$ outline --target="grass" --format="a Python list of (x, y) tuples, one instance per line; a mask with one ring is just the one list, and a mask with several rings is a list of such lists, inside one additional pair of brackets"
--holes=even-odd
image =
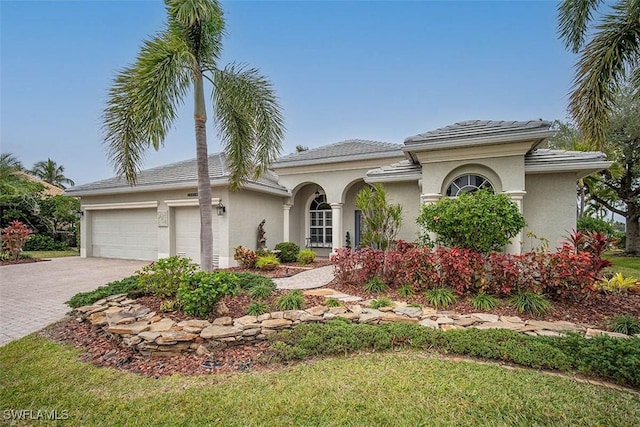
[[(352, 425), (462, 425), (601, 425), (614, 426), (635, 425), (640, 408), (640, 397), (635, 394), (576, 382), (568, 378), (548, 375), (530, 370), (512, 369), (467, 361), (450, 361), (412, 351), (362, 355), (297, 364), (276, 372), (190, 377), (176, 376), (153, 379), (78, 362), (79, 350), (32, 335), (0, 348), (0, 399), (3, 409), (51, 410), (68, 411), (69, 418), (64, 425), (124, 425), (151, 426), (174, 425), (222, 425), (226, 426), (269, 425), (293, 426)], [(47, 426), (53, 422), (39, 422)]]
[(611, 253), (607, 253), (604, 257), (613, 263), (613, 266), (608, 268), (607, 271), (614, 273), (621, 273), (625, 277), (634, 277), (640, 280), (640, 257), (634, 257), (618, 256)]
[(55, 258), (66, 257), (79, 256), (79, 251), (68, 250), (66, 251), (27, 251), (23, 252), (34, 258), (43, 259)]

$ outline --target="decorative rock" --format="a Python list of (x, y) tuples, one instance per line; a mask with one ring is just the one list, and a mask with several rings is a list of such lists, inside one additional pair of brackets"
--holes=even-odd
[(126, 324), (130, 324), (135, 322), (137, 318), (133, 317), (125, 317), (123, 318), (122, 318), (115, 323), (117, 325)]
[(439, 329), (439, 326), (437, 322), (428, 318), (424, 319), (419, 322), (420, 325), (434, 329)]
[(443, 331), (447, 331), (457, 329), (465, 329), (461, 326), (460, 326), (453, 324), (443, 324), (442, 323), (441, 328)]
[(217, 339), (242, 335), (242, 330), (236, 327), (232, 326), (223, 326), (214, 324), (202, 330), (200, 336), (205, 339)]
[(438, 325), (449, 324), (453, 324), (454, 322), (454, 320), (449, 317), (439, 317), (435, 320)]
[(422, 310), (422, 317), (424, 318), (433, 316), (437, 315), (437, 310), (427, 307), (423, 307)]
[(94, 313), (88, 316), (87, 318), (93, 326), (94, 325), (99, 326), (104, 325), (108, 324), (107, 323), (106, 315), (102, 312), (94, 312)]
[(132, 299), (124, 299), (126, 300), (122, 300), (120, 303), (122, 306), (134, 304), (136, 301)]
[(161, 336), (157, 338), (155, 342), (159, 345), (173, 345), (177, 344), (177, 341), (167, 337), (165, 337)]
[(206, 320), (194, 319), (190, 319), (192, 320), (187, 320), (179, 322), (176, 326), (183, 327), (188, 327), (204, 329), (212, 324)]
[(201, 356), (210, 354), (209, 350), (204, 346), (199, 344), (196, 350), (196, 355)]
[(454, 319), (454, 324), (458, 326), (465, 327), (471, 326), (479, 321), (475, 318), (471, 317), (463, 317), (461, 316), (456, 319)]
[(415, 318), (411, 318), (393, 313), (383, 313), (379, 320), (382, 322), (400, 322), (415, 323), (419, 322), (419, 319)]
[(223, 316), (225, 317), (219, 317), (215, 319), (212, 323), (212, 325), (221, 326), (230, 326), (234, 323), (232, 318), (228, 316)]
[(324, 320), (330, 320), (335, 318), (336, 316), (336, 315), (330, 312), (325, 312), (323, 316)]
[(125, 300), (127, 295), (125, 294), (114, 294), (116, 295), (112, 295), (105, 298), (107, 302), (116, 301), (120, 301)]
[(472, 316), (483, 322), (498, 322), (499, 320), (499, 316), (491, 314), (485, 313), (472, 313), (471, 316)]
[(556, 331), (546, 330), (540, 330), (536, 331), (536, 334), (540, 336), (555, 337), (563, 336), (564, 334), (561, 333)]
[(320, 316), (324, 314), (324, 313), (328, 311), (328, 308), (325, 306), (315, 306), (304, 310), (308, 313), (314, 316)]
[(259, 316), (257, 316), (257, 322), (262, 322), (271, 318), (271, 314), (270, 313), (266, 313)]
[(153, 342), (162, 334), (158, 332), (152, 332), (146, 331), (138, 334), (138, 336), (146, 341)]
[(137, 335), (130, 338), (124, 338), (123, 341), (124, 344), (130, 347), (134, 346), (138, 344), (142, 341), (142, 338), (139, 337), (139, 335)]
[(107, 330), (108, 332), (121, 335), (124, 334), (137, 335), (145, 331), (149, 330), (150, 326), (147, 322), (138, 322), (127, 325), (121, 325), (109, 327)]
[(277, 319), (271, 319), (263, 321), (261, 324), (263, 328), (276, 329), (281, 329), (286, 327), (292, 324), (292, 321), (287, 319), (279, 319), (275, 318)]
[(409, 317), (416, 318), (420, 318), (422, 315), (422, 308), (418, 307), (411, 307), (408, 306), (404, 307), (397, 307), (393, 310), (395, 313), (404, 315)]
[(375, 310), (377, 312), (363, 312), (359, 317), (359, 323), (367, 324), (376, 323), (379, 321), (382, 316), (382, 312)]
[(284, 312), (282, 311), (278, 311), (276, 312), (272, 312), (270, 315), (270, 319), (282, 319), (284, 316)]
[(586, 338), (592, 338), (599, 335), (605, 335), (616, 338), (623, 338), (625, 339), (630, 337), (628, 335), (619, 333), (606, 331), (597, 329), (589, 328), (588, 328), (585, 335)]
[(339, 300), (346, 303), (349, 302), (358, 302), (364, 300), (360, 297), (356, 296), (347, 296), (349, 297), (340, 298)]
[(329, 310), (329, 312), (335, 315), (346, 313), (347, 309), (344, 307), (330, 307)]
[(168, 318), (163, 318), (163, 319), (155, 323), (151, 323), (149, 330), (152, 332), (163, 332), (168, 331), (175, 325), (174, 321)]
[(312, 315), (306, 312), (298, 319), (302, 322), (320, 322), (324, 320), (323, 316), (318, 316)]
[(261, 331), (261, 329), (259, 328), (256, 328), (252, 329), (247, 329), (243, 330), (242, 335), (242, 336), (246, 337), (249, 336), (253, 336), (258, 335)]
[(181, 342), (192, 341), (198, 336), (195, 334), (189, 333), (182, 331), (169, 331), (167, 332), (162, 332), (161, 337), (165, 339), (170, 339)]
[(348, 306), (347, 305), (347, 309), (353, 313), (360, 314), (363, 312), (363, 308), (361, 305), (357, 304), (354, 305)]
[(95, 305), (89, 305), (80, 307), (75, 309), (77, 312), (84, 313), (94, 312), (94, 310), (98, 310), (101, 311), (105, 309), (107, 309), (101, 305), (97, 305), (93, 304)]
[(289, 310), (284, 312), (283, 317), (285, 319), (291, 320), (293, 321), (300, 320), (303, 314), (307, 314), (302, 310)]
[(559, 332), (564, 331), (580, 331), (585, 329), (571, 322), (563, 321), (559, 321), (555, 322), (532, 320), (528, 320), (525, 325), (535, 327), (542, 329), (550, 330)]
[(517, 331), (523, 327), (523, 324), (514, 323), (497, 321), (495, 322), (488, 322), (479, 324), (474, 326), (476, 328), (481, 330), (492, 329), (505, 329)]
[(514, 323), (524, 323), (524, 322), (520, 317), (516, 316), (500, 316), (500, 321)]
[(379, 307), (378, 310), (380, 310), (382, 312), (393, 312), (394, 308), (395, 307), (390, 306), (386, 306), (384, 307)]
[(360, 315), (356, 313), (347, 312), (349, 313), (340, 313), (335, 316), (346, 319), (352, 321), (358, 321)]
[(257, 316), (252, 316), (248, 315), (236, 319), (233, 321), (233, 325), (236, 326), (241, 327), (249, 325), (254, 325), (258, 323)]

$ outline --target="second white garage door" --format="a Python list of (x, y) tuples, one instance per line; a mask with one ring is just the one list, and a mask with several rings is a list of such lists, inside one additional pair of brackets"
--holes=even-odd
[(99, 257), (145, 260), (156, 260), (158, 252), (157, 209), (122, 209), (120, 210), (100, 210), (91, 212), (91, 256)]
[[(195, 263), (200, 263), (200, 219), (198, 207), (178, 207), (174, 209), (175, 239), (175, 250), (176, 254), (188, 257), (192, 259)], [(214, 209), (213, 224), (213, 244), (214, 266), (218, 266), (219, 256), (219, 228), (217, 219)]]

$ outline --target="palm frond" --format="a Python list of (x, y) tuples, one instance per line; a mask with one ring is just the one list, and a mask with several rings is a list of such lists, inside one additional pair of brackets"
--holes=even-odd
[(558, 6), (559, 29), (560, 37), (564, 40), (566, 48), (571, 50), (576, 54), (584, 44), (588, 26), (593, 17), (593, 13), (604, 0), (565, 0)]
[(222, 37), (224, 33), (224, 14), (220, 4), (217, 0), (165, 0), (169, 17), (170, 29), (181, 34), (181, 39), (185, 41), (194, 58), (203, 59), (218, 59), (222, 48)]
[(185, 64), (189, 61), (188, 55), (179, 39), (173, 36), (169, 30), (145, 42), (135, 64), (119, 72), (109, 93), (109, 100), (103, 116), (104, 140), (107, 146), (108, 156), (118, 174), (125, 177), (129, 183), (134, 184), (137, 174), (141, 168), (145, 151), (152, 146), (157, 150), (162, 144), (176, 117), (177, 110), (188, 90), (190, 82), (189, 71)]
[(280, 108), (270, 82), (255, 69), (248, 69), (241, 65), (231, 64), (221, 70), (214, 70), (213, 75), (214, 89), (213, 93), (214, 113), (219, 135), (227, 158), (230, 171), (230, 184), (232, 189), (236, 189), (250, 178), (257, 179), (267, 169), (269, 164), (280, 154), (284, 127)]
[(640, 54), (640, 7), (636, 6), (635, 13), (630, 14), (625, 2), (614, 5), (612, 13), (605, 16), (602, 23), (597, 27), (598, 32), (586, 46), (578, 63), (578, 68), (570, 101), (570, 110), (578, 125), (585, 135), (587, 139), (595, 143), (597, 148), (601, 148), (605, 135), (610, 113), (615, 105), (615, 97), (624, 82), (628, 67), (631, 62), (635, 62)]

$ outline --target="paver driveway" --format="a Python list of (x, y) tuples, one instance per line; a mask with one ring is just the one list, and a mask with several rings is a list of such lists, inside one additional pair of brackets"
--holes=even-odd
[(70, 309), (64, 304), (73, 294), (92, 290), (101, 285), (129, 276), (150, 261), (140, 261), (94, 258), (66, 257), (68, 258), (55, 258), (50, 261), (4, 266), (0, 267), (0, 346), (34, 332), (63, 317)]

